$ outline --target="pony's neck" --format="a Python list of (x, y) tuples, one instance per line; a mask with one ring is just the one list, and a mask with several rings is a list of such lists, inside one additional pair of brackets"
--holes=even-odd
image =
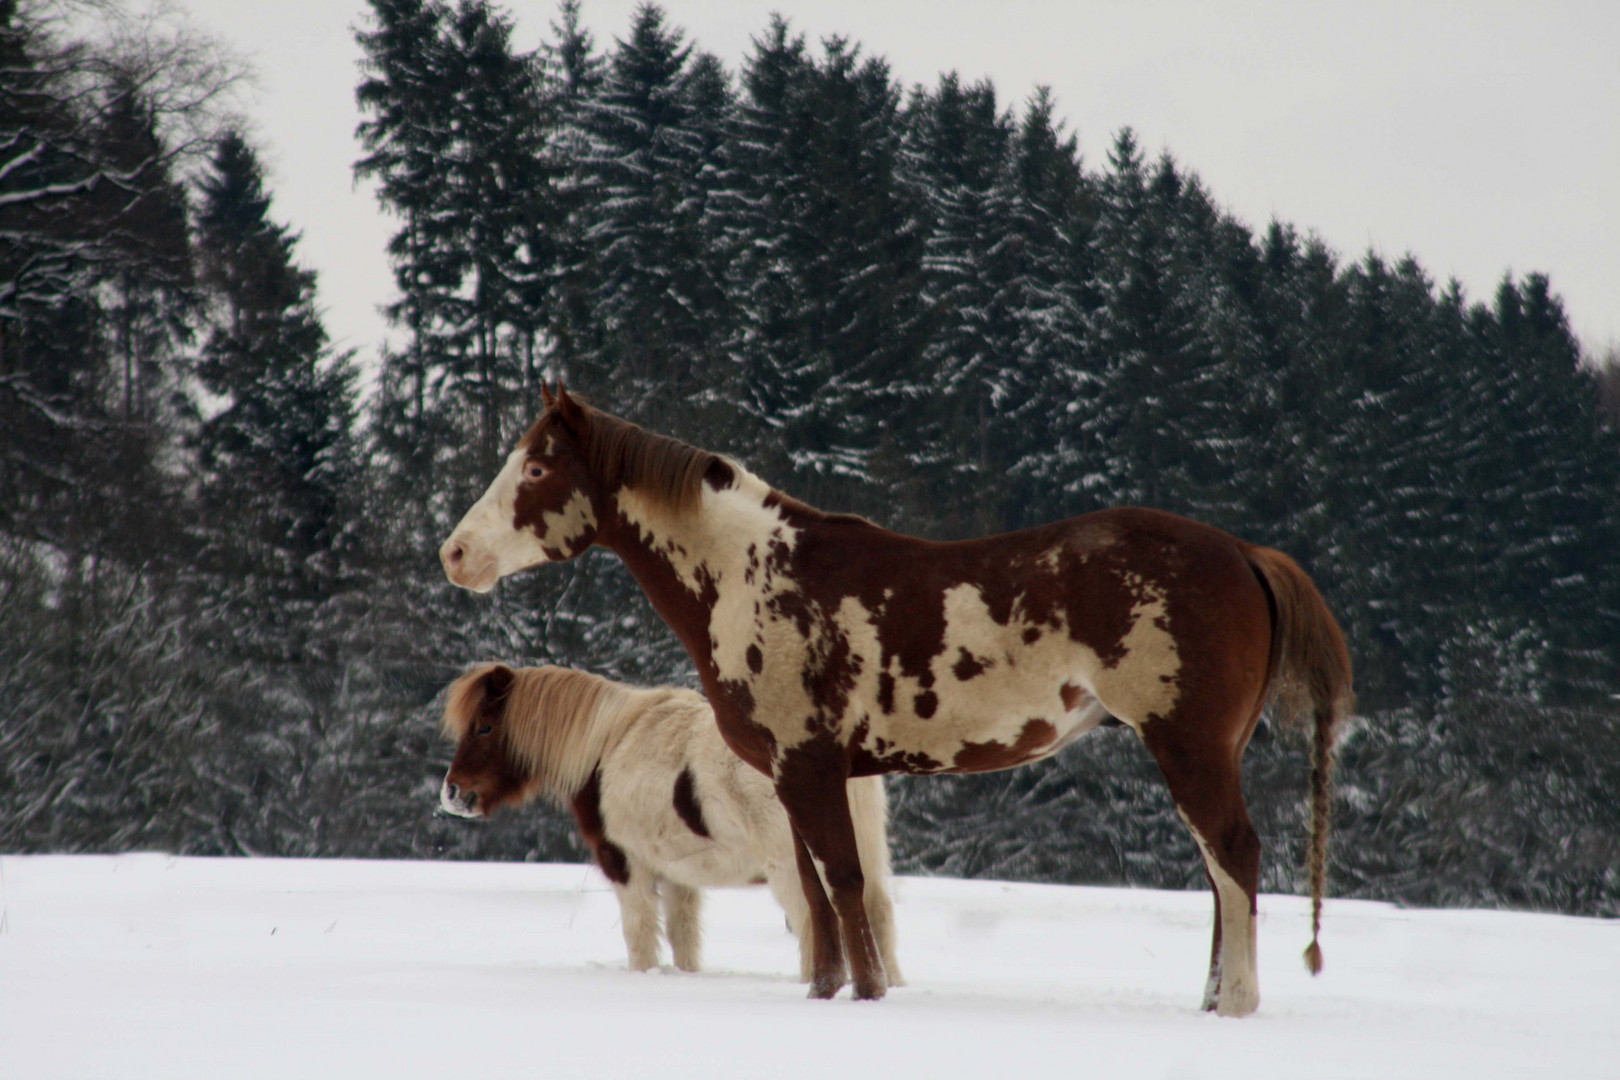
[(558, 724), (555, 716), (546, 717), (540, 709), (533, 712), (539, 727), (525, 735), (524, 755), (531, 773), (552, 797), (565, 803), (579, 793), (603, 760), (616, 746), (648, 697), (656, 693), (601, 679), (598, 691), (571, 724)]

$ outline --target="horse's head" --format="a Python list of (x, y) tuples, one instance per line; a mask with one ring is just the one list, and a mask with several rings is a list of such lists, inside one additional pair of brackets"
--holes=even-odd
[(507, 725), (507, 701), (517, 679), (515, 671), (501, 664), (484, 665), (456, 680), (449, 689), (443, 720), (443, 731), (457, 742), (455, 757), (441, 785), (440, 804), (445, 811), (464, 817), (488, 817), (501, 807), (521, 805), (537, 795), (542, 783), (512, 751)]
[(488, 592), (501, 577), (542, 563), (566, 560), (584, 552), (595, 541), (602, 510), (600, 492), (586, 452), (590, 423), (586, 410), (559, 385), (556, 395), (542, 388), (545, 408), (481, 498), (468, 511), (439, 551), (450, 582), (477, 592)]

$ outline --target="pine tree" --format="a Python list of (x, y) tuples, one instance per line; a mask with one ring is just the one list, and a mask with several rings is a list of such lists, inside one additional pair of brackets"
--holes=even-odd
[(740, 368), (738, 398), (753, 427), (752, 457), (773, 480), (822, 505), (895, 517), (896, 506), (917, 506), (925, 497), (910, 484), (910, 466), (921, 449), (906, 418), (928, 397), (920, 358), (928, 334), (921, 296), (922, 210), (900, 176), (899, 96), (884, 63), (865, 59), (843, 38), (827, 39), (824, 61), (815, 63), (779, 17), (756, 46), (743, 74), (744, 93), (735, 145), (740, 182), (734, 224), (740, 252), (732, 264), (731, 293), (739, 307), (739, 331), (729, 347)]
[(213, 300), (214, 317), (197, 364), (197, 378), (217, 406), (202, 418), (195, 440), (203, 504), (203, 567), (239, 594), (259, 624), (276, 622), (276, 612), (287, 612), (278, 645), (296, 650), (295, 622), (340, 587), (347, 526), (345, 502), (355, 466), (352, 433), (355, 405), (355, 373), (350, 354), (333, 354), (316, 310), (316, 276), (294, 262), (295, 236), (272, 218), (257, 157), (237, 133), (220, 138), (209, 175), (202, 180), (197, 236), (204, 283)]
[[(922, 360), (931, 390), (927, 413), (912, 422), (928, 425), (927, 448), (911, 462), (919, 481), (932, 489), (930, 501), (944, 512), (946, 532), (958, 534), (992, 532), (1004, 526), (1005, 472), (1019, 440), (1003, 428), (1029, 419), (1024, 413), (1033, 397), (1015, 351), (1018, 334), (1016, 282), (1023, 253), (1012, 222), (1011, 159), (1012, 117), (998, 108), (993, 88), (984, 82), (964, 88), (955, 74), (948, 74), (933, 93), (916, 93), (906, 113), (912, 181), (929, 213), (923, 260), (923, 300), (929, 307), (932, 332)], [(964, 444), (963, 435), (978, 436)]]
[(1049, 91), (1041, 87), (1027, 105), (1013, 147), (1010, 217), (1012, 235), (1019, 247), (1013, 316), (1018, 330), (1012, 353), (1027, 400), (1007, 402), (1006, 409), (1020, 418), (1008, 427), (1011, 456), (1003, 498), (1008, 527), (1024, 527), (1069, 516), (1087, 504), (1066, 494), (1066, 490), (1083, 472), (1072, 420), (1097, 390), (1085, 349), (1086, 324), (1094, 280), (1092, 236), (1098, 207), (1093, 182), (1084, 174), (1075, 136), (1064, 137), (1053, 117), (1054, 103)]
[(610, 388), (616, 411), (654, 425), (682, 416), (675, 406), (713, 381), (718, 347), (729, 327), (711, 198), (726, 175), (719, 156), (732, 98), (722, 70), (712, 58), (694, 57), (680, 30), (666, 27), (662, 9), (647, 3), (637, 9), (630, 33), (608, 57), (600, 85), (579, 105), (578, 122), (584, 137), (578, 166), (586, 198), (581, 216), (583, 239), (592, 256), (590, 327), (575, 359), (585, 388)]

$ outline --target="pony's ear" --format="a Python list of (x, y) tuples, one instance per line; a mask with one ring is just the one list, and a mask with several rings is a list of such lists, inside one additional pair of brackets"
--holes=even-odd
[(506, 665), (496, 664), (487, 671), (482, 679), (486, 702), (498, 702), (508, 694), (516, 680), (516, 673)]
[(542, 379), (540, 390), (543, 406), (550, 409), (556, 402), (556, 398)]

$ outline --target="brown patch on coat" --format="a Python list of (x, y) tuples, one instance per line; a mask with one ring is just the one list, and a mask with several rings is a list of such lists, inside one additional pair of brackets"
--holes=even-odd
[(709, 839), (711, 834), (705, 822), (695, 788), (695, 779), (690, 767), (682, 769), (674, 784), (673, 795), (674, 809), (683, 822), (697, 835)]
[(600, 774), (598, 770), (593, 772), (583, 787), (572, 798), (571, 805), (579, 831), (592, 850), (598, 864), (607, 878), (616, 884), (627, 885), (630, 879), (627, 856), (620, 848), (607, 838), (601, 807)]
[(1017, 739), (1011, 746), (993, 741), (980, 743), (965, 742), (954, 757), (951, 772), (974, 773), (1000, 770), (1031, 762), (1041, 757), (1058, 739), (1057, 729), (1045, 719), (1031, 719), (1024, 724)]
[(959, 648), (959, 656), (952, 668), (953, 673), (958, 681), (967, 682), (992, 667), (994, 662), (988, 659), (975, 656), (965, 648)]

